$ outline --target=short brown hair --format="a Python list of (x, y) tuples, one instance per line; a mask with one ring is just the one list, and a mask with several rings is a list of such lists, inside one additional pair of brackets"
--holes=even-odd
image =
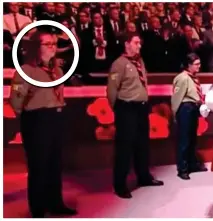
[(123, 32), (122, 39), (122, 43), (125, 44), (127, 42), (132, 42), (130, 41), (134, 38), (132, 37), (139, 37), (140, 39), (140, 34), (139, 36), (138, 32), (125, 32), (124, 34)]

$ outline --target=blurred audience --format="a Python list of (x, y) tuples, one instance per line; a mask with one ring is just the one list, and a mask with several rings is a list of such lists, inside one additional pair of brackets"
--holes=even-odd
[[(15, 2), (13, 3), (4, 3), (3, 28), (4, 26), (4, 67), (13, 67), (11, 54), (13, 42), (20, 30), (28, 24), (34, 21), (46, 19), (56, 21), (64, 25), (73, 32), (78, 41), (80, 49), (80, 60), (76, 71), (84, 79), (88, 79), (88, 74), (92, 72), (107, 72), (112, 62), (123, 53), (122, 36), (123, 32), (139, 32), (143, 43), (141, 51), (148, 72), (179, 72), (182, 66), (182, 62), (187, 53), (192, 52), (198, 53), (201, 58), (203, 72), (213, 72), (213, 3), (163, 3), (159, 2), (155, 3), (106, 3), (102, 2), (98, 3), (81, 3), (77, 2), (67, 3), (60, 2), (56, 3), (35, 3), (29, 2), (19, 3)], [(49, 26), (50, 31), (55, 33), (58, 37), (58, 55), (65, 73), (68, 69), (72, 62), (74, 54), (72, 44), (67, 35), (54, 28)], [(22, 55), (24, 56), (24, 50), (21, 50)]]

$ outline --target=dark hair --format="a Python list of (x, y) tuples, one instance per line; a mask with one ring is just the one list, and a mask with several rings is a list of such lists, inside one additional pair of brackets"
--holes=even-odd
[(171, 15), (172, 15), (177, 11), (180, 13), (179, 9), (175, 8), (173, 9), (171, 9), (169, 13)]
[(80, 13), (83, 13), (87, 16), (85, 17), (89, 17), (90, 16), (88, 12), (87, 11), (83, 11), (85, 10), (83, 9), (80, 10), (79, 8), (78, 17), (80, 17)]
[[(27, 45), (26, 46), (26, 53), (24, 61), (25, 64), (29, 64), (33, 66), (37, 66), (41, 63), (41, 59), (39, 53), (40, 53), (41, 41), (41, 36), (44, 35), (55, 35), (55, 34), (48, 32), (43, 31), (39, 31), (37, 30), (31, 37)], [(50, 64), (52, 67), (56, 67), (57, 65), (56, 61), (56, 57), (53, 57), (50, 62)]]
[(190, 66), (189, 65), (193, 64), (195, 60), (200, 60), (200, 58), (197, 54), (193, 53), (189, 53), (189, 55), (188, 53), (183, 64), (183, 68), (186, 69)]
[(140, 34), (139, 36), (138, 32), (124, 32), (121, 39), (122, 39), (122, 42), (124, 46), (126, 42), (132, 42), (130, 41), (134, 38), (132, 37), (139, 37), (140, 39)]
[(100, 17), (103, 17), (100, 11), (101, 10), (96, 9), (94, 10), (92, 10), (91, 13), (91, 19), (93, 20), (95, 15), (98, 14), (102, 16)]

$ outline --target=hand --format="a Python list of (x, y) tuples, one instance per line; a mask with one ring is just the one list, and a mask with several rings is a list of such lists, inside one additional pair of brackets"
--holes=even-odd
[(210, 112), (210, 109), (206, 106), (208, 105), (202, 104), (204, 105), (201, 105), (200, 109), (200, 113), (202, 117), (207, 118)]
[(56, 59), (57, 64), (59, 67), (63, 67), (64, 63), (64, 60), (60, 58)]

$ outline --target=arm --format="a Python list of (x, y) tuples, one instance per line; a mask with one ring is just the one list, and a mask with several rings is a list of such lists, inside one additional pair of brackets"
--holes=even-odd
[(72, 45), (62, 48), (57, 48), (57, 53), (62, 53), (67, 51), (73, 48), (73, 46)]
[(13, 109), (16, 114), (20, 114), (21, 113), (23, 109), (24, 103), (28, 94), (30, 86), (30, 84), (23, 79), (21, 77), (18, 73), (19, 72), (16, 72), (13, 79), (11, 89), (9, 101)]
[(174, 86), (173, 84), (174, 89), (173, 94), (171, 100), (172, 110), (174, 114), (174, 116), (175, 116), (184, 97), (187, 91), (187, 78), (184, 76), (178, 76), (174, 81)]
[(114, 106), (121, 83), (121, 80), (124, 70), (122, 70), (122, 65), (116, 62), (112, 65), (110, 72), (108, 76), (107, 93), (107, 98), (112, 109), (114, 108)]

